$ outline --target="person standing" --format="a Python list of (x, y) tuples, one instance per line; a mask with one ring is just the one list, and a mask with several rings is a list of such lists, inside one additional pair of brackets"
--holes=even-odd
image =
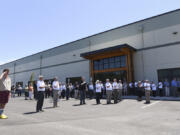
[(172, 94), (175, 98), (177, 95), (177, 82), (175, 77), (171, 82), (171, 88), (172, 86), (171, 90), (172, 88), (171, 92), (172, 90)]
[(102, 82), (103, 81), (99, 81), (99, 82), (101, 86), (101, 98), (104, 98), (105, 94), (105, 91), (104, 86)]
[(126, 80), (125, 82), (124, 80), (123, 85), (124, 96), (127, 96), (128, 94), (128, 88)]
[(158, 84), (159, 92), (160, 97), (164, 96), (163, 95), (163, 84), (160, 80)]
[(156, 85), (153, 81), (151, 85), (152, 89), (152, 93), (153, 97), (156, 97), (157, 86)]
[(34, 89), (32, 83), (30, 83), (29, 86), (29, 99), (32, 100), (33, 98), (33, 93)]
[(21, 97), (22, 91), (22, 86), (19, 84), (17, 88), (18, 96), (19, 97)]
[(122, 99), (122, 95), (123, 85), (121, 80), (119, 80), (118, 87), (118, 100), (121, 101)]
[(8, 77), (9, 71), (9, 69), (4, 69), (3, 72), (0, 77), (0, 119), (6, 119), (9, 117), (5, 115), (4, 112), (5, 107), (8, 102), (10, 96), (11, 86), (11, 80), (9, 76)]
[(138, 91), (136, 91), (138, 96), (137, 100), (140, 101), (142, 101), (143, 91), (144, 90), (143, 85), (141, 81), (138, 81), (137, 87), (138, 85), (137, 90)]
[(80, 105), (85, 104), (86, 104), (85, 101), (86, 94), (87, 88), (87, 84), (84, 77), (82, 77), (81, 80), (80, 87), (79, 85), (80, 99)]
[(66, 94), (66, 100), (69, 100), (70, 90), (70, 86), (69, 88), (70, 84), (69, 82), (66, 87), (65, 96)]
[(94, 94), (94, 86), (92, 81), (91, 81), (88, 88), (90, 89), (88, 89), (89, 91), (89, 98), (92, 99)]
[(49, 98), (48, 94), (49, 90), (48, 84), (49, 85), (48, 83), (45, 83), (45, 98)]
[(144, 84), (145, 91), (146, 103), (147, 104), (151, 103), (150, 102), (150, 98), (151, 86), (150, 82), (148, 80), (147, 79)]
[(134, 86), (135, 95), (137, 95), (138, 83), (139, 82), (135, 81)]
[(70, 97), (73, 98), (74, 98), (74, 87), (72, 83), (69, 84)]
[(34, 92), (34, 99), (37, 100), (37, 92), (38, 94), (37, 89), (37, 82), (36, 80), (33, 84)]
[(170, 91), (169, 87), (170, 85), (167, 79), (166, 78), (164, 84), (165, 90), (165, 94), (168, 98), (170, 95)]
[(102, 104), (100, 102), (102, 89), (102, 86), (99, 80), (97, 80), (96, 83), (96, 103), (98, 104)]
[(65, 83), (62, 83), (62, 89), (61, 96), (63, 100), (65, 97), (66, 91), (66, 87)]
[(54, 108), (57, 107), (59, 106), (57, 105), (59, 97), (60, 89), (59, 81), (57, 79), (59, 78), (55, 77), (52, 85), (53, 91), (53, 106)]
[(29, 95), (28, 86), (26, 83), (25, 88), (25, 100), (28, 100)]
[(113, 88), (112, 90), (112, 85), (109, 80), (110, 79), (106, 79), (106, 85), (105, 83), (106, 92), (107, 104), (113, 104), (111, 102), (112, 94)]
[(79, 97), (79, 83), (77, 82), (75, 82), (75, 99), (78, 99)]
[(15, 93), (16, 89), (14, 85), (11, 87), (11, 97), (14, 98), (15, 98)]
[(43, 112), (45, 110), (42, 110), (43, 105), (44, 101), (44, 96), (45, 88), (45, 84), (43, 78), (42, 74), (41, 76), (40, 74), (39, 79), (37, 82), (37, 93), (38, 91), (37, 96), (37, 101), (36, 112), (40, 112), (39, 111)]
[(114, 104), (117, 104), (118, 102), (118, 86), (117, 79), (114, 79), (113, 82), (112, 87), (113, 85), (113, 92), (114, 100)]
[(130, 95), (134, 95), (134, 91), (133, 82), (130, 82), (129, 85), (129, 93)]

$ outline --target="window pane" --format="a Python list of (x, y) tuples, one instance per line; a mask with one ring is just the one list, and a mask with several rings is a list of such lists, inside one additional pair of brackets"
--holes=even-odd
[(94, 61), (94, 70), (98, 70), (99, 68), (99, 61)]
[(120, 62), (121, 57), (120, 56), (116, 56), (118, 57), (115, 57), (115, 62)]
[(109, 67), (109, 63), (105, 63), (107, 64), (104, 64), (104, 69), (108, 69)]
[(103, 69), (103, 64), (102, 64), (100, 65), (99, 66), (99, 70), (103, 70), (104, 68)]
[(98, 61), (94, 61), (94, 65), (97, 66), (98, 66), (99, 62)]
[(99, 70), (99, 66), (94, 66), (94, 70)]
[(99, 61), (99, 63), (101, 66), (104, 62), (103, 61), (103, 59)]
[(104, 63), (108, 63), (109, 61), (109, 59), (107, 57), (105, 60), (104, 58)]
[(115, 65), (116, 68), (119, 68), (120, 66), (120, 62), (116, 62)]
[(114, 62), (114, 57), (110, 58), (109, 57), (109, 62), (112, 63)]
[(110, 68), (115, 68), (115, 63), (110, 63)]
[(121, 56), (121, 67), (125, 67), (126, 65), (126, 56)]

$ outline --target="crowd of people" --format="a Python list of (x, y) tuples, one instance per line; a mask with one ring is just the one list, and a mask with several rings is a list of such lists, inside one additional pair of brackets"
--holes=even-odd
[(9, 70), (5, 69), (0, 77), (0, 119), (4, 119), (8, 117), (3, 113), (5, 106), (8, 102), (10, 93), (11, 91), (11, 97), (15, 97), (18, 96), (22, 96), (22, 91), (25, 96), (25, 100), (32, 100), (33, 98), (37, 100), (36, 111), (37, 112), (43, 111), (42, 107), (43, 107), (44, 98), (53, 98), (53, 106), (54, 108), (58, 107), (58, 103), (59, 99), (64, 99), (69, 100), (69, 98), (74, 98), (80, 101), (80, 105), (86, 104), (86, 98), (92, 99), (96, 99), (96, 104), (101, 104), (101, 99), (106, 99), (107, 104), (112, 104), (112, 99), (114, 104), (116, 104), (122, 100), (122, 96), (127, 96), (132, 95), (137, 96), (137, 101), (142, 101), (142, 97), (145, 96), (146, 104), (150, 104), (150, 97), (163, 96), (175, 96), (175, 97), (179, 96), (180, 86), (180, 81), (176, 81), (175, 77), (170, 83), (166, 78), (164, 82), (160, 81), (156, 84), (148, 80), (131, 82), (128, 83), (124, 80), (118, 80), (115, 78), (111, 80), (107, 78), (105, 83), (97, 79), (94, 84), (91, 80), (90, 84), (86, 82), (84, 77), (82, 77), (80, 82), (75, 82), (74, 84), (70, 83), (62, 83), (58, 81), (58, 77), (54, 77), (53, 82), (49, 83), (45, 83), (42, 75), (39, 76), (39, 80), (35, 83), (30, 83), (23, 88), (20, 84), (16, 86), (18, 87), (12, 86), (11, 88), (11, 80), (8, 76)]

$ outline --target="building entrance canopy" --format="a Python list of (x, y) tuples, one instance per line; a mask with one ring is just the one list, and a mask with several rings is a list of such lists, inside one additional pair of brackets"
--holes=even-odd
[[(111, 73), (115, 74), (113, 77), (118, 79), (125, 80), (129, 82), (134, 80), (133, 65), (133, 52), (137, 51), (136, 50), (136, 49), (127, 44), (122, 44), (124, 45), (119, 45), (111, 47), (89, 52), (83, 53), (82, 52), (81, 57), (86, 58), (84, 59), (89, 59), (91, 64), (90, 65), (91, 76), (94, 81), (97, 79), (99, 79), (103, 81), (107, 78), (112, 78), (112, 76), (107, 77), (108, 73), (110, 75)], [(117, 74), (117, 75), (114, 73), (118, 73), (122, 72), (123, 70), (123, 74)], [(104, 78), (105, 76), (106, 78)]]

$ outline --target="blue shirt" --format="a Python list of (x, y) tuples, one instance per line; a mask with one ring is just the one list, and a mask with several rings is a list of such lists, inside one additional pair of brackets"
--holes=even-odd
[(169, 82), (165, 81), (164, 84), (165, 87), (169, 87), (170, 83), (169, 85)]
[(173, 87), (177, 87), (177, 82), (174, 80), (172, 80), (171, 85)]
[(180, 87), (180, 81), (177, 81), (177, 87)]

